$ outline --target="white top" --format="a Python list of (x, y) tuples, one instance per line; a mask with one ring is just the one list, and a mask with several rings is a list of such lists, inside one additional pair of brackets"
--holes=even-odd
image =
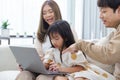
[(70, 67), (76, 65), (83, 65), (84, 67), (84, 62), (87, 62), (82, 52), (78, 51), (78, 52), (74, 54), (68, 53), (70, 52), (63, 54), (62, 53), (62, 58), (63, 62), (61, 62), (60, 57), (60, 51), (59, 50), (55, 48), (52, 48), (47, 51), (46, 52), (44, 57), (44, 61), (45, 63), (49, 63), (50, 60), (54, 61), (59, 64), (63, 67)]
[(46, 40), (43, 44), (42, 42), (42, 49), (45, 54), (45, 51), (51, 48), (51, 44), (48, 36), (47, 35)]
[(36, 37), (35, 42), (35, 44), (34, 44), (37, 51), (39, 55), (44, 55), (45, 51), (51, 48), (51, 44), (48, 36), (47, 35), (46, 40), (44, 43), (39, 42), (39, 41)]
[(85, 77), (91, 80), (115, 80), (115, 79), (112, 75), (100, 68), (92, 64), (89, 64), (85, 58), (82, 52), (80, 51), (79, 51), (76, 53), (72, 54), (69, 52), (62, 54), (62, 58), (63, 62), (61, 64), (60, 56), (60, 52), (59, 50), (55, 48), (51, 48), (50, 50), (46, 51), (44, 58), (44, 63), (49, 63), (49, 61), (53, 61), (58, 64), (62, 67), (71, 67), (75, 65), (80, 65), (84, 67), (85, 67), (86, 70), (83, 70), (79, 72), (77, 72), (70, 74), (67, 75), (69, 79), (69, 80), (73, 80), (77, 77)]

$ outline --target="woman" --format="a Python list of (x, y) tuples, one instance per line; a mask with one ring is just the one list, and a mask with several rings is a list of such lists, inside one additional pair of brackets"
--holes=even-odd
[[(37, 34), (37, 38), (35, 42), (35, 47), (37, 51), (40, 56), (40, 57), (44, 57), (43, 56), (45, 52), (45, 50), (49, 49), (51, 46), (49, 39), (49, 37), (47, 35), (47, 31), (49, 26), (57, 20), (61, 20), (62, 18), (61, 13), (59, 7), (55, 1), (53, 0), (46, 0), (43, 4), (41, 10), (40, 16), (40, 20)], [(29, 71), (23, 71), (23, 69), (19, 66), (21, 73), (17, 76), (16, 80), (35, 80), (36, 78), (39, 74), (33, 73)]]
[(37, 33), (37, 37), (36, 41), (35, 46), (37, 50), (40, 55), (44, 55), (43, 54), (45, 50), (50, 48), (51, 46), (49, 39), (46, 33), (48, 29), (49, 26), (57, 20), (63, 19), (62, 18), (61, 13), (59, 8), (56, 2), (52, 0), (48, 0), (46, 1), (45, 1), (41, 9), (41, 12), (39, 25)]
[[(44, 55), (43, 54), (45, 50), (50, 48), (51, 46), (49, 39), (46, 33), (48, 29), (49, 26), (57, 20), (61, 20), (62, 18), (61, 13), (59, 7), (55, 1), (51, 0), (46, 0), (48, 1), (45, 1), (41, 9), (41, 13), (40, 18), (39, 26), (37, 34), (37, 38), (35, 44), (35, 46), (37, 50), (40, 55)], [(77, 35), (75, 31), (74, 30), (73, 28), (72, 31), (74, 33), (74, 37), (77, 42)]]
[[(45, 48), (46, 50), (50, 48), (51, 46), (49, 39), (46, 32), (47, 32), (47, 30), (49, 26), (50, 25), (56, 21), (57, 20), (62, 19), (60, 10), (56, 2), (52, 0), (46, 0), (43, 4), (41, 9), (40, 18), (39, 26), (37, 34), (37, 39), (35, 43), (35, 47), (37, 50), (40, 56), (43, 55), (44, 51), (45, 53)], [(23, 71), (21, 67), (20, 68), (21, 72), (20, 73), (17, 77), (16, 80), (35, 80), (38, 75), (38, 74), (30, 72), (31, 71)]]

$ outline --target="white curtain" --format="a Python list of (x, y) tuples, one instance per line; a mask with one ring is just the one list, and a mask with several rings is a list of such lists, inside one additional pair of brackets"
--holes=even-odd
[(106, 29), (102, 22), (99, 18), (99, 8), (97, 6), (97, 0), (84, 0), (83, 4), (84, 2), (83, 7), (83, 31), (82, 38), (85, 39), (95, 39), (98, 38), (96, 39), (106, 36), (111, 30), (110, 29)]

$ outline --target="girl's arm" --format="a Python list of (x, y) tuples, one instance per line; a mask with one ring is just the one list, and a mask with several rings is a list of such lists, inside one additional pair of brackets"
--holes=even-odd
[(50, 64), (49, 69), (50, 71), (54, 71), (65, 72), (70, 73), (77, 72), (85, 69), (83, 68), (85, 67), (83, 67), (79, 65), (78, 65), (71, 67), (62, 67), (58, 64), (55, 63), (51, 65)]
[(70, 73), (77, 72), (85, 69), (83, 68), (85, 67), (79, 66), (75, 66), (73, 67), (66, 67), (68, 68), (60, 67), (59, 70), (61, 72), (65, 72)]

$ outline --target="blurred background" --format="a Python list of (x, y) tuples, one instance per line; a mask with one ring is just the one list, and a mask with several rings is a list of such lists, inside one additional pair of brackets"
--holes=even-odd
[[(99, 9), (97, 6), (97, 0), (55, 0), (58, 4), (60, 8), (62, 14), (62, 18), (70, 23), (71, 27), (74, 28), (77, 34), (79, 39), (98, 39), (102, 37), (107, 36), (105, 35), (111, 31), (110, 29), (106, 29), (99, 18)], [(9, 25), (8, 27), (10, 32), (10, 36), (17, 36), (21, 35), (26, 36), (24, 35), (32, 36), (31, 41), (30, 38), (26, 38), (28, 43), (29, 44), (33, 44), (33, 38), (36, 34), (37, 30), (39, 24), (40, 14), (41, 7), (43, 3), (46, 0), (0, 0), (0, 28), (1, 26), (3, 21), (9, 20), (8, 21)], [(18, 44), (21, 41), (22, 43), (25, 42), (17, 39), (16, 41), (15, 39), (17, 38), (11, 38), (11, 42), (9, 43), (16, 43), (17, 41), (18, 40)], [(1, 29), (0, 31), (0, 35), (2, 35), (1, 33)], [(1, 42), (3, 42), (2, 38), (1, 40), (0, 38)], [(27, 42), (23, 43), (25, 44)]]

